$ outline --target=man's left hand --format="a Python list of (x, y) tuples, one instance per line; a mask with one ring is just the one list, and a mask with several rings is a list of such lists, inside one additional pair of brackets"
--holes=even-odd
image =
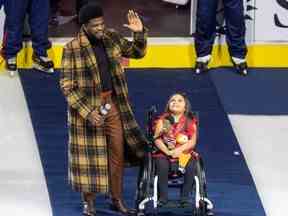
[(122, 26), (129, 28), (131, 31), (136, 32), (142, 32), (143, 30), (143, 26), (142, 22), (137, 13), (132, 10), (129, 10), (127, 15), (128, 23), (129, 24), (125, 24)]

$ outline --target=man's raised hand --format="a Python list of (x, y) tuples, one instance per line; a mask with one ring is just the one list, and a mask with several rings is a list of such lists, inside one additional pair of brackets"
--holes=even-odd
[(129, 28), (131, 31), (136, 32), (142, 32), (143, 30), (143, 25), (141, 20), (136, 12), (132, 10), (129, 10), (127, 14), (128, 24), (124, 24), (123, 26)]

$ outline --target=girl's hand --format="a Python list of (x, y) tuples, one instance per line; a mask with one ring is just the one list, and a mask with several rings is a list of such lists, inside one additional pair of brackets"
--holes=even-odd
[(171, 154), (172, 158), (179, 158), (179, 156), (184, 152), (179, 148), (174, 149), (172, 152), (172, 156)]
[(174, 155), (174, 150), (169, 150), (166, 154), (167, 156), (172, 157), (173, 153)]

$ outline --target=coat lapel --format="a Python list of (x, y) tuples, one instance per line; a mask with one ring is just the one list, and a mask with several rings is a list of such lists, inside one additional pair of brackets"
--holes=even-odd
[(82, 56), (92, 74), (93, 78), (97, 85), (101, 85), (100, 77), (98, 72), (99, 70), (95, 53), (94, 52), (93, 48), (90, 43), (87, 37), (84, 32), (84, 30), (82, 27), (78, 35), (78, 39), (80, 43), (81, 48), (84, 50), (85, 54), (86, 55)]
[(121, 55), (121, 49), (117, 43), (115, 43), (109, 34), (108, 30), (104, 35), (103, 41), (106, 51), (109, 61), (109, 66), (111, 70), (113, 76), (117, 75), (120, 71), (121, 74), (122, 69), (120, 64), (122, 56)]

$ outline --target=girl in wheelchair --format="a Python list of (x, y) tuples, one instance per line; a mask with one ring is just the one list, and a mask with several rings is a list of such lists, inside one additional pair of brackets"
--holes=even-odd
[(177, 93), (170, 97), (166, 106), (165, 112), (160, 115), (155, 122), (154, 135), (155, 144), (158, 150), (153, 155), (156, 166), (156, 174), (158, 177), (158, 192), (159, 196), (158, 201), (158, 205), (161, 206), (168, 204), (168, 176), (170, 175), (174, 176), (180, 173), (184, 175), (184, 182), (180, 191), (180, 204), (184, 206), (189, 205), (189, 195), (192, 190), (194, 178), (195, 164), (198, 154), (192, 150), (195, 148), (197, 136), (197, 119), (192, 115), (190, 102), (185, 94)]

